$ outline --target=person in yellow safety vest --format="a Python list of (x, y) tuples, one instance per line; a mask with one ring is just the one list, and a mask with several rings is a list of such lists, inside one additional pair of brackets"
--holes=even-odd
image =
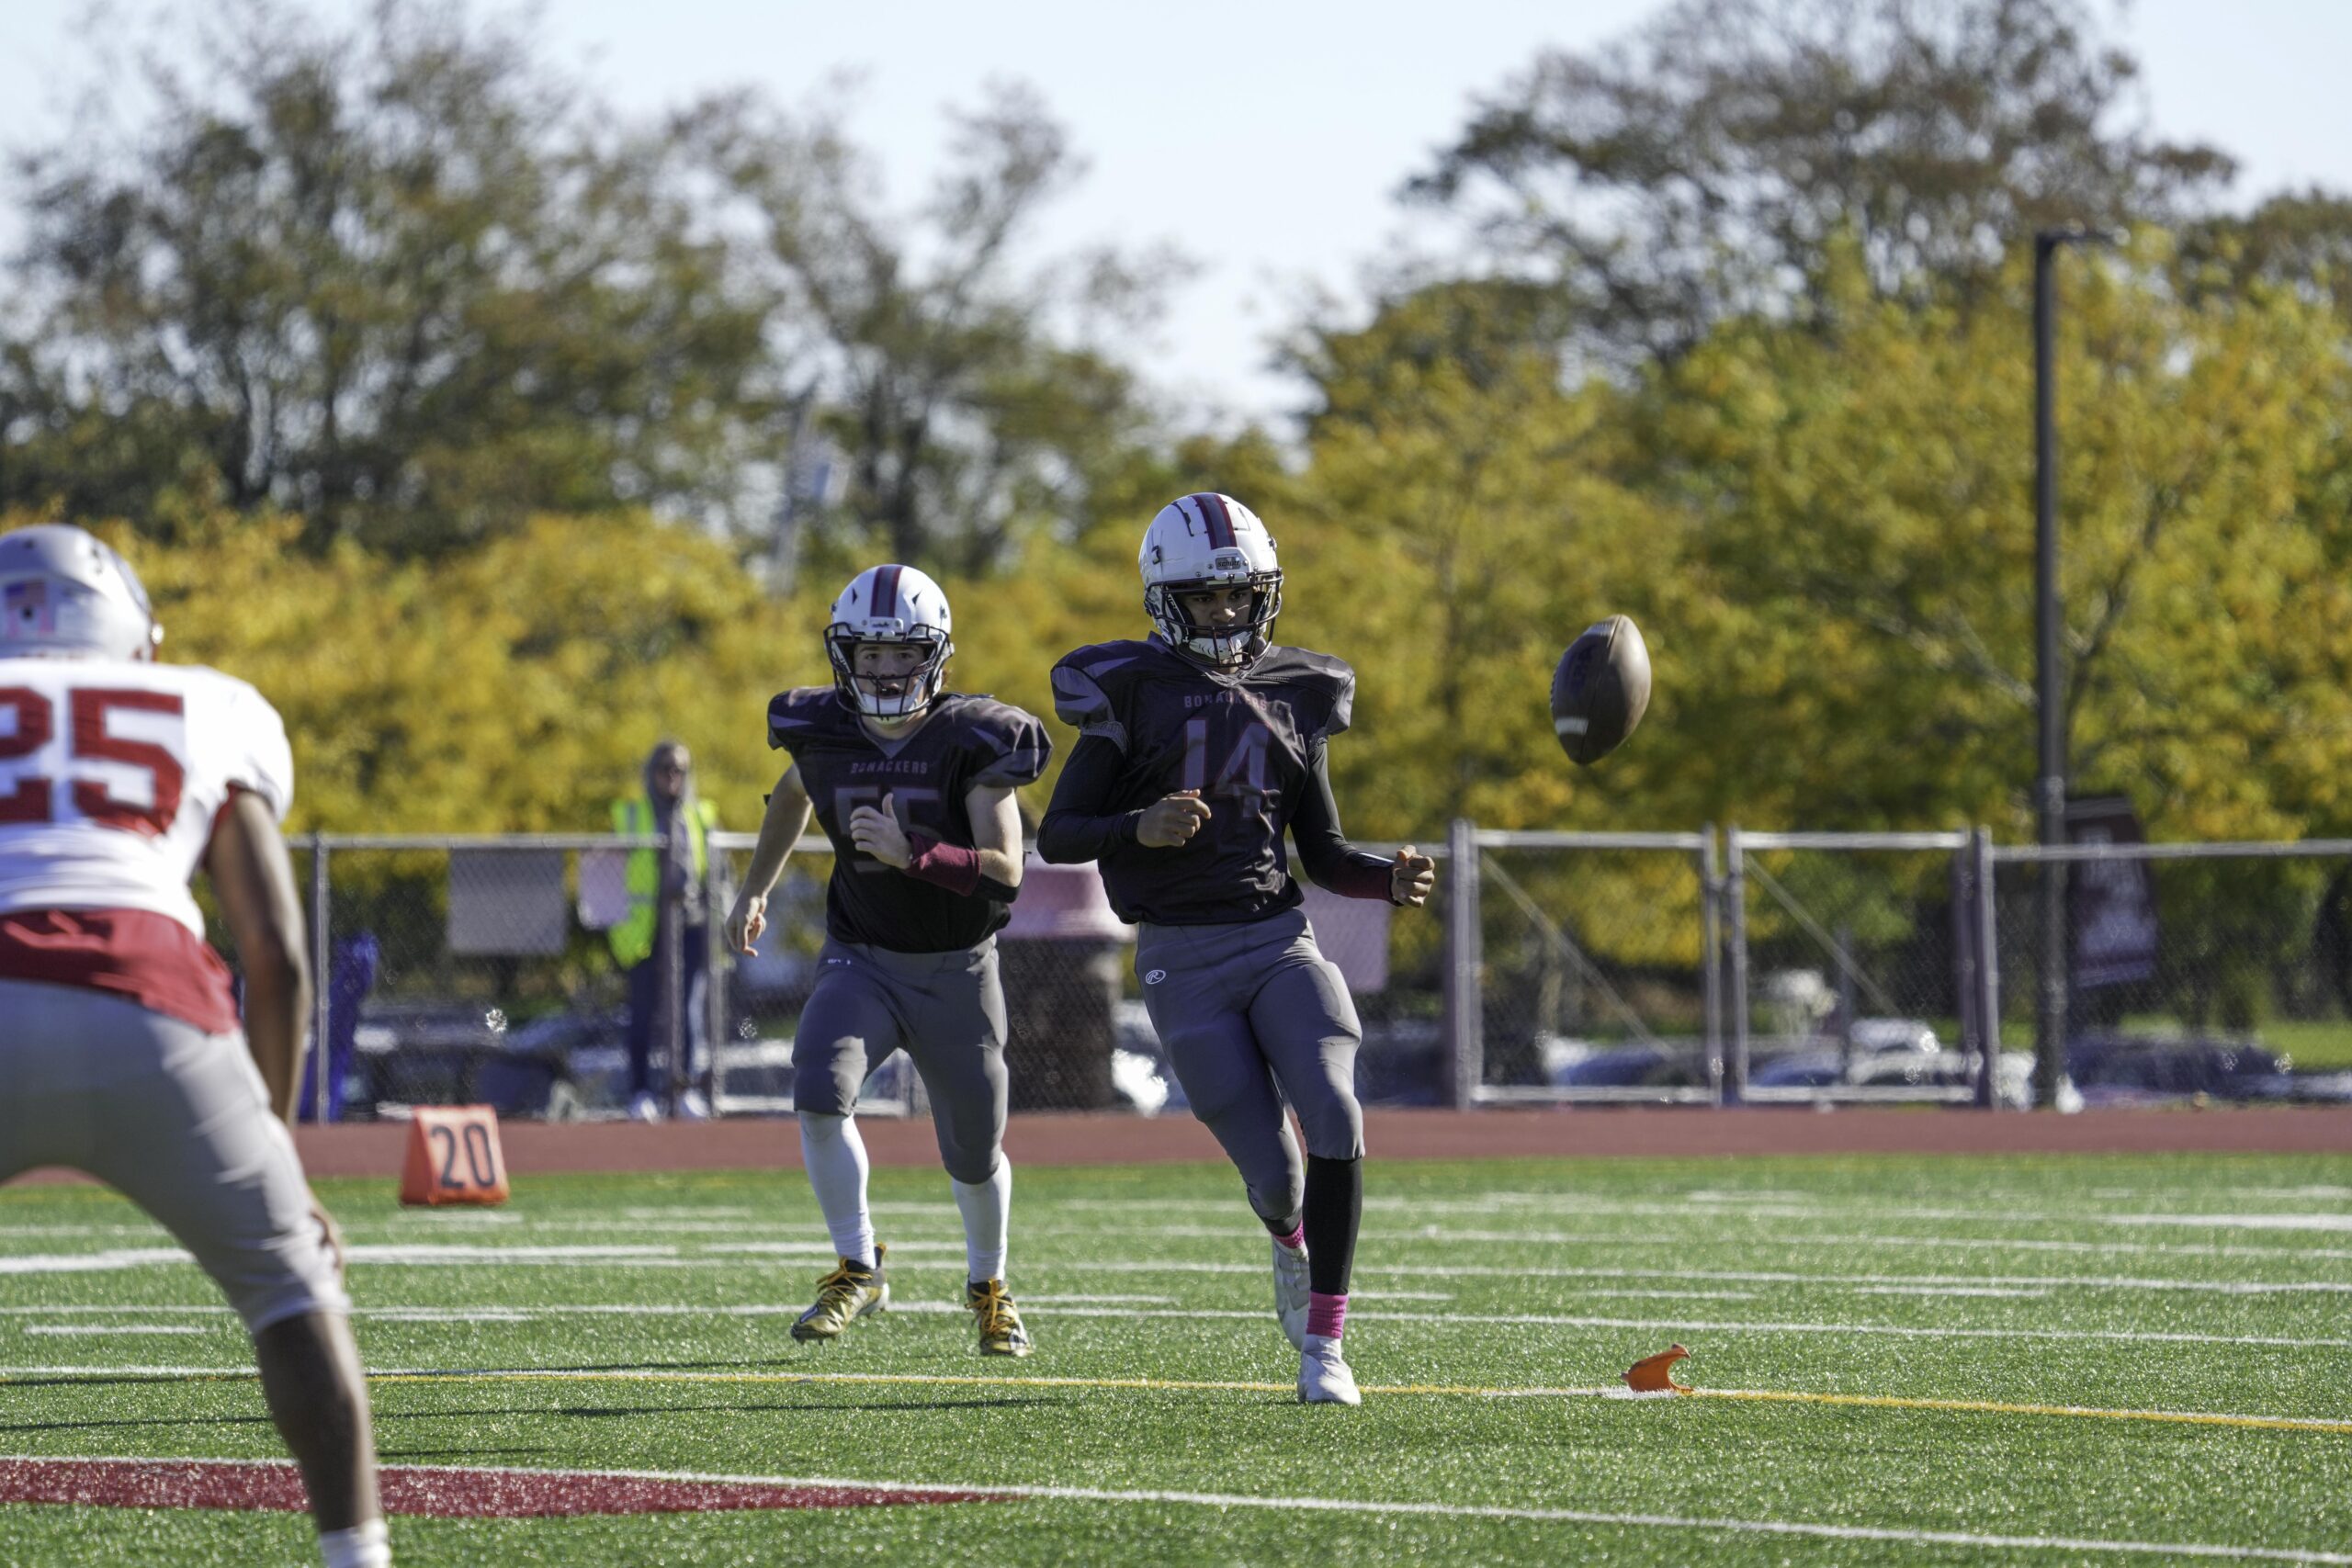
[[(663, 1111), (651, 1075), (652, 1050), (662, 1021), (673, 1008), (678, 1010), (680, 1042), (692, 1037), (685, 1004), (706, 970), (708, 952), (705, 881), (707, 861), (707, 834), (717, 826), (716, 809), (693, 791), (690, 753), (684, 743), (664, 739), (651, 750), (645, 764), (643, 794), (613, 801), (612, 830), (623, 836), (666, 835), (668, 851), (647, 848), (632, 852), (625, 868), (629, 913), (607, 931), (610, 947), (628, 978), (629, 1115), (640, 1121), (659, 1121)], [(677, 998), (666, 997), (662, 943), (673, 910), (682, 917), (682, 974)], [(680, 1114), (698, 1119), (710, 1113), (706, 1097), (689, 1083), (679, 1095)]]

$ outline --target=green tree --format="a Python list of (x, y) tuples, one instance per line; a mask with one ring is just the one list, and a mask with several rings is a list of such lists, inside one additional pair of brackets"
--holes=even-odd
[(2197, 294), (2240, 292), (2256, 284), (2291, 288), (2310, 298), (2332, 303), (2339, 313), (2352, 319), (2352, 198), (2316, 187), (2273, 196), (2245, 213), (2216, 213), (2185, 228), (2180, 235), (2180, 272), (2188, 289)]
[(1594, 51), (1551, 51), (1480, 106), (1459, 138), (1407, 192), (1462, 215), (1498, 261), (1558, 286), (1575, 310), (1575, 346), (1621, 364), (1690, 348), (1719, 320), (1805, 310), (1804, 285), (1837, 236), (1852, 236), (1876, 288), (1919, 303), (1990, 282), (2014, 237), (2048, 223), (2165, 221), (2197, 211), (2234, 173), (2231, 159), (2211, 148), (2158, 141), (2126, 114), (2137, 65), (2102, 36), (2089, 0), (1681, 0), (1627, 39)]
[(1363, 800), (1351, 825), (1382, 837), (1429, 833), (1460, 814), (1494, 825), (1586, 823), (1595, 808), (1558, 750), (1543, 697), (1562, 649), (1584, 626), (1621, 609), (1650, 620), (1645, 558), (1655, 558), (1662, 520), (1605, 475), (1615, 398), (1605, 387), (1563, 392), (1552, 356), (1523, 340), (1516, 300), (1506, 292), (1446, 288), (1399, 301), (1362, 333), (1323, 336), (1323, 410), (1312, 423), (1308, 468), (1295, 479), (1278, 480), (1260, 506), (1283, 547), (1288, 578), (1283, 638), (1329, 649), (1359, 665), (1361, 733), (1332, 752), (1342, 800)]
[(28, 238), (11, 273), (17, 301), (0, 328), (0, 501), (160, 525), (176, 494), (300, 514), (307, 547), (350, 539), (403, 555), (511, 532), (536, 509), (724, 508), (737, 451), (758, 423), (768, 300), (730, 277), (726, 251), (682, 194), (682, 130), (628, 127), (533, 60), (528, 35), (425, 0), (382, 0), (353, 28), (331, 28), (274, 0), (218, 0), (198, 24), (152, 54), (144, 86), (157, 107), (126, 139), (84, 124), (19, 160), (18, 186)]
[(296, 828), (334, 831), (501, 832), (601, 830), (607, 800), (629, 784), (655, 739), (675, 734), (695, 747), (702, 789), (730, 826), (750, 828), (776, 773), (765, 744), (764, 707), (774, 690), (821, 677), (823, 657), (805, 616), (770, 600), (721, 541), (638, 517), (538, 518), (476, 549), (439, 558), (393, 561), (345, 541), (316, 554), (296, 550), (297, 519), (219, 513), (189, 521), (178, 543), (132, 539), (112, 527), (154, 595), (167, 659), (210, 664), (253, 682), (284, 715), (297, 760)]
[[(1876, 297), (1850, 252), (1816, 280), (1830, 332), (1752, 321), (1726, 325), (1640, 391), (1616, 479), (1682, 513), (1681, 600), (1700, 615), (1677, 733), (1650, 740), (1681, 753), (1664, 774), (1686, 806), (1674, 815), (1816, 827), (1924, 827), (1978, 820), (2024, 829), (2034, 744), (2030, 570), (2031, 365), (2023, 261), (2002, 276), (2007, 310), (1919, 310)], [(2130, 795), (2154, 829), (2169, 836), (2264, 837), (2342, 829), (2348, 804), (2342, 778), (2352, 729), (2352, 592), (2345, 588), (2343, 491), (2347, 347), (2337, 317), (2282, 288), (2187, 302), (2162, 281), (2169, 258), (2153, 241), (2126, 262), (2071, 269), (2061, 357), (2065, 682), (2077, 787)]]
[[(974, 572), (1003, 566), (1030, 537), (1066, 537), (1085, 526), (1157, 433), (1149, 404), (1126, 360), (1110, 347), (1148, 322), (1182, 265), (1169, 254), (1102, 250), (1034, 262), (1027, 248), (1039, 216), (1083, 171), (1066, 132), (1027, 87), (997, 85), (976, 110), (952, 113), (949, 153), (927, 201), (910, 216), (892, 212), (880, 198), (869, 158), (847, 136), (837, 103), (793, 116), (750, 96), (713, 108), (699, 142), (759, 235), (750, 261), (783, 301), (776, 345), (818, 426), (841, 447), (853, 478), (842, 507), (819, 521), (810, 565), (836, 573), (877, 554), (945, 572)], [(780, 558), (799, 555), (798, 541), (785, 541)]]

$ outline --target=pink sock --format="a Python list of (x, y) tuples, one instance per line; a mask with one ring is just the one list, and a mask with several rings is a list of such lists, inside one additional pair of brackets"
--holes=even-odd
[(1295, 1251), (1303, 1248), (1305, 1245), (1303, 1219), (1288, 1235), (1275, 1235), (1274, 1239), (1278, 1244), (1288, 1249)]
[(1306, 1331), (1307, 1335), (1334, 1339), (1342, 1337), (1348, 1302), (1348, 1295), (1311, 1292)]

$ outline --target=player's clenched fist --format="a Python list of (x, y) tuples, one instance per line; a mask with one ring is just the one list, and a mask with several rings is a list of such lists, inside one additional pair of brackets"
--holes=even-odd
[(1181, 846), (1190, 840), (1211, 817), (1211, 809), (1195, 791), (1181, 791), (1165, 796), (1143, 810), (1137, 824), (1136, 838), (1140, 845), (1156, 848)]
[(727, 946), (735, 953), (749, 955), (755, 953), (754, 944), (766, 927), (765, 910), (766, 897), (746, 893), (739, 897), (726, 918), (723, 930)]
[(1397, 852), (1391, 874), (1391, 898), (1394, 903), (1419, 907), (1424, 905), (1434, 886), (1434, 863), (1431, 858), (1419, 853), (1415, 846), (1408, 845)]
[(904, 870), (912, 856), (912, 847), (896, 814), (893, 795), (885, 793), (879, 807), (861, 806), (853, 810), (849, 824), (851, 840), (857, 849), (893, 868)]

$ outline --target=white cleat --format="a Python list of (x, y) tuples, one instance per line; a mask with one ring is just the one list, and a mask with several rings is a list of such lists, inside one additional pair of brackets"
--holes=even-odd
[(1306, 1349), (1311, 1284), (1306, 1249), (1286, 1247), (1279, 1241), (1272, 1241), (1274, 1305), (1280, 1325), (1295, 1349)]
[(1301, 1403), (1361, 1405), (1362, 1398), (1351, 1369), (1342, 1358), (1341, 1339), (1310, 1335), (1305, 1337), (1296, 1392)]

